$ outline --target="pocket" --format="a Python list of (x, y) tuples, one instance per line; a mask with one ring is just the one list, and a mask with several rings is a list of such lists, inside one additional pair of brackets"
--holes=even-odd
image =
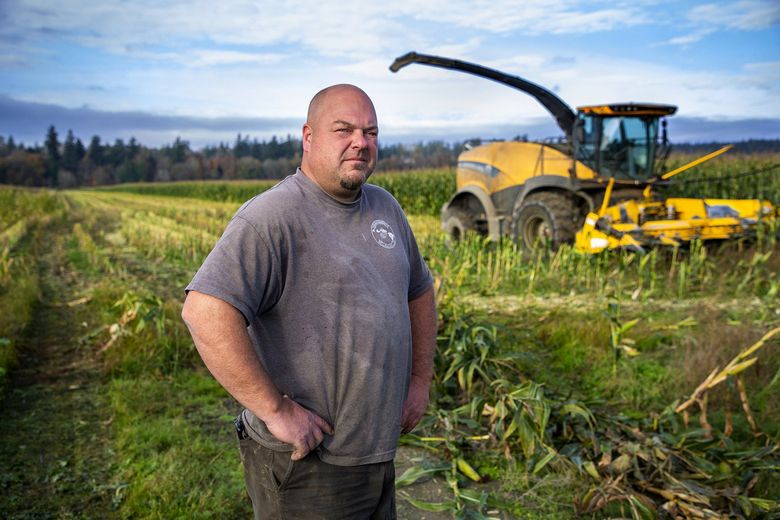
[(294, 450), (291, 445), (280, 441), (269, 432), (264, 422), (246, 409), (242, 413), (243, 424), (245, 425), (247, 435), (264, 446), (274, 451), (286, 452), (290, 453)]
[(246, 466), (248, 460), (251, 460), (251, 454), (253, 449), (256, 444), (252, 439), (248, 438), (242, 439), (238, 439), (238, 443), (240, 458), (242, 465)]
[(294, 470), (297, 462), (292, 460), (290, 452), (283, 452), (273, 451), (272, 473), (277, 487), (277, 491), (284, 491), (288, 486), (292, 478)]

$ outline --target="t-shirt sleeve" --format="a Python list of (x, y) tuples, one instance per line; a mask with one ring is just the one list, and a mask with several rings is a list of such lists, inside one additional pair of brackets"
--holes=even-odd
[(419, 250), (416, 240), (407, 220), (404, 215), (403, 221), (409, 250), (410, 278), (408, 296), (408, 300), (412, 300), (423, 294), (433, 283), (433, 277), (423, 257)]
[(224, 233), (184, 291), (195, 290), (220, 299), (230, 304), (242, 313), (248, 324), (254, 316), (271, 308), (277, 301), (281, 292), (281, 277), (277, 254), (251, 223), (237, 214), (228, 225)]

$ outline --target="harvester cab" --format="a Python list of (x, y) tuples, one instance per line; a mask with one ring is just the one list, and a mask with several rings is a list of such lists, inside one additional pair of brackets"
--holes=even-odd
[(731, 238), (752, 232), (759, 220), (775, 211), (768, 202), (755, 200), (673, 199), (654, 198), (652, 187), (664, 184), (673, 176), (727, 151), (729, 145), (667, 173), (663, 170), (669, 150), (665, 118), (676, 113), (676, 106), (650, 103), (629, 103), (581, 106), (575, 111), (551, 91), (522, 78), (465, 61), (411, 52), (397, 58), (389, 68), (394, 72), (414, 63), (469, 73), (515, 88), (535, 98), (553, 117), (566, 137), (560, 142), (492, 142), (466, 150), (458, 158), (456, 192), (441, 210), (442, 227), (455, 240), (469, 232), (476, 232), (496, 239), (507, 235), (527, 249), (544, 242), (554, 247), (573, 242), (578, 250), (590, 253), (616, 248), (640, 250), (649, 245), (677, 245), (695, 239)]
[[(660, 173), (659, 169), (663, 165), (669, 150), (666, 134), (666, 120), (661, 118), (676, 113), (677, 107), (669, 105), (631, 103), (627, 104), (599, 105), (578, 107), (576, 120), (572, 137), (572, 143), (576, 160), (599, 172), (602, 177), (619, 180), (649, 182)], [(659, 120), (663, 125), (662, 140), (658, 144)]]

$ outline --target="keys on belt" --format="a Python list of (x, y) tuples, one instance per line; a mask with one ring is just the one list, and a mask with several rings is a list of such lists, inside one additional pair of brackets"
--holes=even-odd
[(249, 437), (246, 431), (245, 426), (243, 422), (242, 415), (240, 415), (234, 420), (234, 424), (237, 436), (239, 441), (246, 439)]

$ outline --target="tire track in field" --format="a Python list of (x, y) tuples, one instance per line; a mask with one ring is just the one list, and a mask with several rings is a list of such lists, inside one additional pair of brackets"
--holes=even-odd
[(83, 305), (67, 305), (77, 299), (78, 277), (65, 267), (64, 240), (70, 223), (59, 223), (41, 236), (39, 263), (41, 301), (25, 337), (19, 342), (19, 364), (11, 374), (10, 382), (0, 406), (0, 518), (103, 518), (111, 516), (113, 489), (111, 484), (110, 421), (100, 369), (92, 353), (78, 343), (85, 330), (84, 324), (90, 320)]

